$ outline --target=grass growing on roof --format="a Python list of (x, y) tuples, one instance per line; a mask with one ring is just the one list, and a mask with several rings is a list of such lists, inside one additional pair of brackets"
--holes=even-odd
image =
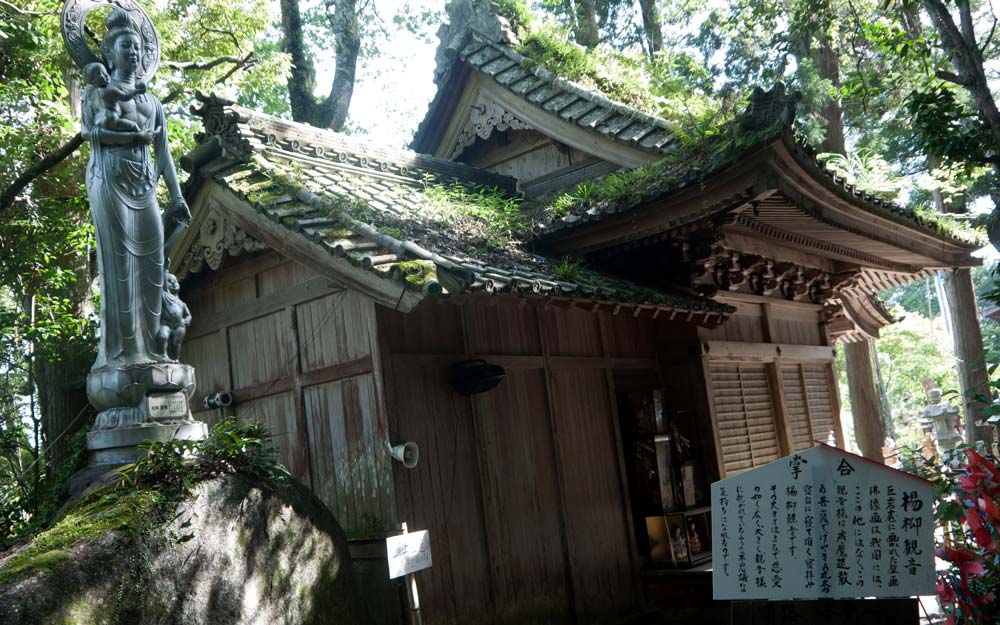
[(503, 248), (522, 241), (525, 237), (529, 222), (521, 207), (521, 197), (507, 195), (494, 187), (475, 186), (471, 187), (455, 183), (451, 184), (442, 183), (431, 177), (424, 177), (422, 193), (427, 203), (419, 209), (419, 217), (447, 229), (467, 235), (476, 245), (489, 249)]

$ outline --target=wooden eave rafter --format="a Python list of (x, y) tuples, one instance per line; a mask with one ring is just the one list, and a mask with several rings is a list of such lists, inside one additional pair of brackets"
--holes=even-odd
[(943, 267), (976, 266), (981, 262), (969, 256), (976, 246), (951, 241), (923, 230), (911, 221), (901, 216), (891, 217), (887, 207), (885, 217), (858, 205), (862, 200), (828, 175), (810, 155), (787, 134), (771, 146), (769, 167), (778, 178), (780, 190), (818, 221), (865, 238), (924, 257), (927, 261), (920, 264), (924, 267)]

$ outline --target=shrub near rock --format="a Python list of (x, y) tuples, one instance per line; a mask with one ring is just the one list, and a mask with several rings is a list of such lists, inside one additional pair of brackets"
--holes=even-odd
[(83, 495), (49, 528), (0, 558), (0, 625), (54, 624), (109, 625), (141, 623), (145, 625), (353, 624), (362, 622), (345, 535), (333, 515), (308, 489), (291, 478), (276, 462), (265, 432), (256, 424), (228, 420), (218, 425), (204, 442), (177, 441), (151, 446), (146, 459), (123, 468), (117, 482)]

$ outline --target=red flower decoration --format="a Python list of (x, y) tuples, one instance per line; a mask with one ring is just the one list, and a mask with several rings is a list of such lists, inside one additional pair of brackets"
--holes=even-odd
[(972, 508), (967, 508), (965, 512), (965, 519), (973, 533), (978, 546), (988, 552), (993, 552), (998, 548), (995, 540), (987, 527), (983, 523), (976, 509)]

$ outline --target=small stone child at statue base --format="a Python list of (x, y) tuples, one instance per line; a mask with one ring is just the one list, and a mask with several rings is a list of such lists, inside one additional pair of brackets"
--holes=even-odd
[(130, 100), (136, 96), (146, 92), (146, 85), (141, 81), (136, 81), (134, 89), (128, 89), (112, 84), (106, 67), (100, 62), (95, 62), (87, 65), (84, 69), (84, 77), (91, 86), (101, 105), (94, 101), (94, 110), (98, 112), (95, 126), (111, 130), (129, 132), (139, 132), (140, 128), (135, 122), (121, 117), (120, 102)]
[(178, 296), (179, 288), (179, 283), (176, 277), (168, 271), (165, 275), (160, 319), (161, 325), (157, 333), (157, 350), (175, 361), (179, 358), (181, 344), (186, 333), (186, 329), (191, 321), (191, 315), (187, 306)]

